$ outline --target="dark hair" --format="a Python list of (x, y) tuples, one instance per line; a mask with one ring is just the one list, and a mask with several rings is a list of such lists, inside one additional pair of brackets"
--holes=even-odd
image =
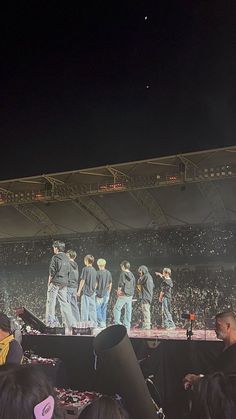
[(121, 267), (125, 267), (124, 268), (129, 270), (130, 268), (130, 262), (129, 262), (126, 260), (125, 260), (121, 262), (120, 265)]
[(129, 418), (128, 414), (120, 403), (116, 400), (111, 397), (107, 396), (102, 396), (97, 399), (84, 408), (80, 414), (78, 419), (127, 419)]
[(221, 372), (216, 372), (216, 373), (203, 377), (193, 386), (192, 405), (190, 419), (234, 419), (236, 416), (236, 375), (225, 375)]
[(65, 243), (57, 240), (58, 241), (54, 241), (52, 246), (56, 248), (61, 252), (64, 252), (65, 248)]
[(77, 255), (76, 251), (75, 251), (71, 249), (69, 249), (66, 253), (68, 254), (70, 258), (74, 260), (77, 256)]
[[(34, 407), (39, 403), (46, 399), (50, 394), (55, 399), (55, 394), (53, 389), (47, 378), (40, 368), (37, 366), (28, 365), (22, 366), (11, 364), (7, 364), (0, 367), (0, 401), (1, 411), (0, 415), (1, 419), (34, 419)], [(55, 405), (53, 414), (52, 415), (52, 419), (60, 418), (58, 407)]]
[(94, 256), (93, 256), (89, 254), (85, 256), (84, 259), (85, 260), (90, 264), (93, 264), (94, 262)]
[(2, 312), (0, 312), (0, 329), (4, 331), (5, 332), (11, 333), (11, 324), (10, 320), (7, 316), (7, 315)]

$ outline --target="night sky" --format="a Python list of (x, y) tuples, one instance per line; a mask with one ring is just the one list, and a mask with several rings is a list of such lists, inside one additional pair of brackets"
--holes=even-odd
[(112, 1), (81, 2), (39, 1), (11, 1), (1, 9), (1, 66), (0, 70), (1, 112), (0, 128), (1, 146), (1, 179), (78, 169), (196, 150), (234, 145), (236, 136), (236, 31), (235, 27), (236, 15), (232, 7), (233, 2), (221, 0), (189, 1)]

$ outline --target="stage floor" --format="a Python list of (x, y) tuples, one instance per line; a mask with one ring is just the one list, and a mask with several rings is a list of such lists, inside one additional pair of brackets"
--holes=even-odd
[[(169, 340), (182, 341), (187, 340), (187, 330), (185, 329), (177, 328), (173, 330), (169, 330), (160, 328), (158, 328), (147, 330), (136, 328), (132, 328), (126, 332), (131, 339), (154, 340)], [(191, 340), (196, 341), (219, 341), (216, 336), (215, 331), (211, 329), (193, 329), (192, 332)], [(92, 334), (87, 334), (83, 333), (82, 335), (71, 335), (71, 330), (69, 333), (61, 334), (54, 334), (56, 333), (51, 334), (37, 333), (37, 335), (52, 336), (57, 336), (61, 337), (65, 336), (72, 336), (73, 338), (80, 337), (88, 337), (92, 338), (100, 333), (105, 329), (100, 329), (92, 329)], [(35, 333), (28, 333), (31, 335), (35, 335)]]
[[(133, 338), (151, 339), (162, 340), (187, 340), (186, 329), (179, 329), (177, 328), (173, 330), (157, 329), (159, 328), (148, 330), (144, 330), (135, 328), (133, 328), (128, 331), (129, 338)], [(205, 341), (218, 341), (214, 330), (193, 330), (193, 334), (191, 339), (200, 341), (204, 340)], [(94, 334), (96, 335), (100, 331), (96, 329)]]
[[(165, 340), (169, 340), (182, 341), (187, 340), (187, 330), (185, 329), (177, 328), (173, 330), (169, 330), (160, 328), (158, 328), (147, 330), (136, 328), (132, 328), (126, 332), (131, 339), (153, 340), (160, 341)], [(211, 329), (203, 329), (201, 330), (197, 329), (193, 329), (192, 332), (191, 340), (196, 341), (219, 341), (216, 336), (215, 331)], [(89, 337), (91, 338), (98, 335), (103, 329), (93, 329), (92, 334), (72, 335), (73, 338), (80, 337)], [(71, 336), (71, 331), (68, 335), (66, 332), (66, 336)], [(56, 336), (63, 336), (65, 335), (58, 334)], [(49, 337), (54, 335), (47, 334)]]
[[(185, 329), (177, 328), (173, 330), (168, 330), (160, 328), (157, 328), (149, 330), (145, 330), (137, 328), (132, 328), (126, 332), (131, 339), (156, 340), (173, 340), (182, 341), (187, 340), (187, 330)], [(196, 341), (219, 341), (216, 336), (215, 331), (211, 329), (203, 329), (201, 330), (197, 329), (193, 329), (192, 334), (191, 340)], [(89, 337), (91, 338), (99, 334), (103, 329), (93, 329), (92, 335), (90, 334), (88, 335), (83, 333), (82, 335), (72, 335), (74, 337)], [(64, 334), (67, 336), (71, 336), (71, 331), (69, 334)], [(55, 336), (63, 336), (65, 335), (58, 334)], [(47, 335), (52, 336), (54, 335), (47, 334)], [(39, 335), (44, 335), (43, 333)]]

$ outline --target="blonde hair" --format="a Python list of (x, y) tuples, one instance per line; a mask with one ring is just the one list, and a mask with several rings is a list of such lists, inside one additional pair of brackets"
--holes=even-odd
[(106, 260), (101, 258), (97, 260), (97, 265), (100, 266), (105, 267), (106, 265)]

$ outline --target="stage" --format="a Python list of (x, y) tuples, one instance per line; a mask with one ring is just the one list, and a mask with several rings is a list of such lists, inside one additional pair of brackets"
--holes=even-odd
[[(173, 330), (159, 329), (158, 328), (149, 330), (145, 330), (134, 328), (127, 332), (130, 338), (150, 339), (165, 340), (187, 340), (187, 330), (183, 329), (177, 328)], [(218, 341), (215, 334), (214, 330), (205, 329), (203, 330), (193, 330), (193, 334), (191, 338), (192, 340), (205, 341)]]
[[(134, 350), (142, 370), (145, 377), (152, 375), (160, 393), (162, 405), (167, 409), (171, 409), (179, 399), (183, 391), (182, 384), (182, 379), (185, 374), (189, 372), (198, 373), (209, 373), (214, 366), (214, 360), (222, 349), (222, 342), (217, 340), (213, 330), (193, 330), (193, 335), (191, 340), (187, 340), (186, 334), (186, 330), (180, 329), (171, 330), (155, 329), (150, 330), (131, 329), (128, 333)], [(60, 376), (57, 385), (61, 387), (68, 387), (80, 390), (95, 391), (102, 393), (110, 391), (106, 388), (101, 388), (102, 384), (98, 382), (95, 369), (95, 357), (93, 349), (93, 344), (94, 336), (48, 335), (39, 334), (41, 335), (23, 335), (23, 346), (24, 350), (32, 350), (37, 355), (48, 358), (59, 358), (62, 362), (66, 376), (63, 371), (63, 380)], [(95, 329), (94, 333), (97, 334), (99, 331)]]

